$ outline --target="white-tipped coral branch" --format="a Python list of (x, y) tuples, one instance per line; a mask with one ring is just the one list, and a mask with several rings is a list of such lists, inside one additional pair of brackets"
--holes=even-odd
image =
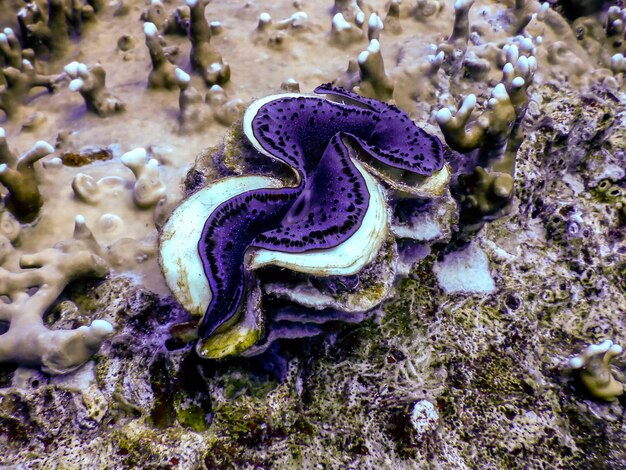
[(355, 24), (360, 27), (364, 24), (366, 16), (356, 0), (335, 0), (333, 10), (333, 14), (341, 13), (346, 20)]
[(49, 93), (53, 93), (56, 87), (56, 83), (62, 77), (57, 75), (44, 75), (37, 73), (30, 60), (22, 59), (21, 68), (7, 67), (0, 72), (0, 77), (3, 77), (6, 83), (4, 86), (0, 86), (0, 109), (4, 111), (8, 118), (14, 117), (28, 96), (31, 89), (37, 87), (45, 87)]
[(49, 144), (43, 141), (39, 141), (28, 151), (21, 156), (17, 161), (14, 166), (4, 163), (0, 164), (0, 183), (6, 187), (8, 191), (5, 201), (6, 208), (18, 219), (23, 222), (32, 222), (36, 218), (43, 203), (42, 197), (38, 187), (34, 166), (36, 162), (53, 152), (54, 148)]
[(209, 90), (205, 99), (212, 109), (214, 119), (219, 123), (225, 126), (229, 126), (242, 117), (245, 110), (245, 106), (242, 100), (238, 99), (229, 99), (224, 89), (218, 85), (213, 85)]
[(191, 43), (190, 61), (193, 69), (200, 74), (208, 86), (226, 83), (230, 78), (230, 66), (223, 61), (222, 57), (210, 43), (211, 35), (211, 31), (204, 12), (209, 0), (187, 0), (187, 4), (190, 9), (190, 18), (189, 35)]
[[(87, 243), (79, 239), (72, 239), (60, 243), (53, 247), (34, 254), (24, 255), (20, 258), (20, 269), (15, 271), (0, 268), (0, 294), (10, 298), (10, 303), (0, 303), (0, 320), (9, 322), (8, 331), (0, 336), (0, 362), (15, 362), (24, 366), (41, 367), (43, 371), (53, 374), (61, 374), (73, 371), (91, 358), (99, 349), (104, 340), (113, 334), (113, 326), (105, 320), (94, 320), (90, 326), (82, 326), (73, 330), (52, 330), (44, 326), (43, 318), (48, 309), (55, 301), (69, 282), (84, 277), (104, 277), (108, 272), (108, 266), (104, 260), (92, 252)], [(30, 293), (36, 287), (36, 292)]]
[(614, 344), (611, 340), (607, 340), (597, 345), (593, 344), (587, 347), (581, 354), (574, 357), (570, 360), (570, 366), (577, 371), (580, 381), (590, 395), (597, 399), (608, 401), (614, 401), (624, 393), (624, 384), (618, 381), (614, 376), (610, 368), (610, 363), (612, 359), (622, 354), (623, 350), (621, 346)]
[(331, 40), (335, 45), (344, 46), (357, 42), (363, 38), (363, 31), (352, 23), (346, 21), (342, 13), (337, 13), (332, 17), (331, 34)]
[(373, 12), (370, 16), (367, 23), (368, 27), (367, 31), (368, 37), (368, 41), (371, 41), (373, 39), (380, 40), (380, 35), (384, 28), (383, 22), (377, 13)]
[(373, 38), (370, 42), (366, 51), (361, 52), (358, 57), (358, 64), (360, 72), (360, 83), (358, 89), (359, 94), (368, 97), (377, 99), (383, 101), (389, 100), (392, 96), (394, 88), (392, 80), (386, 75), (379, 41)]
[[(5, 28), (1, 34), (0, 32), (0, 53), (4, 60), (3, 67), (13, 67), (20, 70), (22, 66), (22, 60), (24, 59), (21, 45), (14, 32), (11, 28)], [(32, 59), (32, 53), (30, 55), (29, 59)]]
[(147, 156), (147, 151), (143, 148), (137, 148), (122, 155), (121, 162), (132, 171), (135, 176), (136, 180), (134, 187), (134, 200), (137, 206), (141, 208), (149, 208), (154, 206), (165, 194), (166, 188), (160, 177), (158, 161), (155, 159), (146, 160)]
[(467, 48), (467, 44), (470, 38), (469, 12), (475, 0), (457, 0), (454, 4), (454, 25), (452, 29), (452, 33), (446, 42), (439, 45), (438, 52), (443, 51), (446, 56), (446, 61), (450, 66), (449, 74), (453, 77), (458, 77)]
[(212, 114), (211, 109), (205, 104), (205, 98), (196, 88), (191, 85), (191, 77), (182, 70), (177, 68), (175, 72), (175, 77), (180, 90), (179, 99), (179, 104), (180, 112), (179, 116), (180, 130), (184, 133), (198, 131), (206, 127), (212, 120)]
[(85, 64), (73, 62), (69, 64), (65, 67), (65, 72), (72, 80), (69, 85), (70, 91), (79, 92), (83, 98), (85, 102), (86, 109), (102, 117), (105, 117), (111, 114), (123, 111), (125, 107), (124, 103), (108, 91), (105, 85), (106, 77), (106, 73), (103, 67), (98, 63), (88, 68)]
[(152, 69), (149, 75), (147, 87), (157, 89), (163, 88), (168, 89), (175, 89), (179, 86), (176, 77), (176, 66), (169, 62), (161, 43), (161, 38), (158, 33), (157, 27), (152, 22), (146, 22), (144, 25), (145, 43), (149, 50), (152, 65)]

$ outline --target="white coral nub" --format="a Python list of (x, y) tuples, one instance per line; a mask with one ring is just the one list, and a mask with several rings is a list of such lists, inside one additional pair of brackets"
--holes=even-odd
[(592, 397), (606, 401), (614, 401), (618, 397), (624, 393), (624, 384), (615, 379), (610, 368), (610, 363), (613, 358), (622, 354), (623, 348), (619, 345), (614, 343), (610, 340), (606, 340), (599, 344), (591, 344), (580, 354), (572, 358), (569, 363), (571, 368), (578, 371), (580, 381)]
[(155, 24), (150, 22), (146, 22), (144, 25), (144, 33), (146, 36), (153, 37), (159, 34), (156, 26)]
[(121, 162), (131, 170), (137, 179), (134, 188), (134, 199), (136, 204), (141, 208), (148, 208), (154, 206), (165, 194), (166, 188), (160, 178), (158, 161), (154, 159), (146, 161), (147, 151), (143, 148), (137, 148), (124, 154), (121, 158)]

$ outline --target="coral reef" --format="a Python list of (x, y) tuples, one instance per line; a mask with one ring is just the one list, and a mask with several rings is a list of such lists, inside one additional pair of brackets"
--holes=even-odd
[[(624, 12), (622, 3), (595, 1), (475, 0), (214, 2), (173, 0), (13, 0), (0, 2), (0, 160), (7, 182), (0, 187), (0, 264), (4, 281), (0, 317), (0, 466), (27, 468), (459, 468), (623, 468), (625, 464), (623, 413), (626, 362), (617, 345), (625, 345), (626, 272), (625, 74)], [(406, 122), (443, 141), (443, 170), (428, 178), (379, 164), (357, 145), (347, 150), (372, 182), (368, 207), (380, 196), (378, 217), (387, 231), (372, 259), (353, 274), (333, 275), (295, 271), (306, 258), (274, 249), (251, 250), (243, 261), (246, 295), (238, 316), (211, 336), (212, 355), (241, 354), (217, 360), (199, 358), (194, 349), (206, 308), (189, 309), (186, 300), (173, 298), (159, 269), (158, 238), (173, 210), (211, 191), (210, 205), (236, 197), (246, 188), (279, 190), (316, 180), (266, 155), (244, 133), (245, 110), (279, 93), (289, 93), (324, 102), (324, 111), (356, 108), (368, 115), (367, 94), (405, 112)], [(86, 110), (85, 98), (65, 85), (91, 69), (78, 64), (99, 64), (107, 73), (105, 91), (125, 104), (126, 112), (102, 116)], [(209, 300), (201, 262), (195, 283), (190, 303), (204, 307)], [(329, 82), (358, 94), (311, 98), (314, 88)], [(256, 135), (288, 128), (288, 113), (276, 111), (271, 128)], [(179, 254), (186, 267), (198, 253), (190, 243)], [(201, 233), (206, 212), (186, 214)], [(25, 159), (34, 147), (49, 154)], [(234, 243), (247, 227), (232, 230)], [(370, 251), (361, 241), (352, 253)], [(339, 203), (327, 200), (326, 213)]]

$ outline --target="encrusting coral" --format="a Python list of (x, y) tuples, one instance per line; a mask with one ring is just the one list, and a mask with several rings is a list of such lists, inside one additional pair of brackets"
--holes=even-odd
[(40, 252), (21, 256), (19, 261), (20, 269), (10, 270), (0, 267), (0, 294), (7, 297), (10, 301), (0, 303), (0, 320), (9, 323), (8, 330), (0, 336), (0, 362), (16, 362), (22, 365), (41, 368), (50, 374), (64, 374), (79, 367), (96, 353), (104, 340), (112, 334), (113, 326), (105, 320), (94, 320), (90, 326), (82, 326), (73, 330), (51, 330), (44, 325), (43, 317), (69, 282), (83, 277), (102, 277), (108, 273), (108, 267), (105, 261), (93, 252), (89, 237), (85, 237), (81, 229), (85, 221), (77, 216), (74, 239), (61, 242), (53, 247)]

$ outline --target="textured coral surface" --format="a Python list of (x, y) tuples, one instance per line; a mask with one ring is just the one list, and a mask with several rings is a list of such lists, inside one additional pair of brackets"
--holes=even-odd
[[(66, 3), (66, 26), (51, 20), (30, 28), (36, 57), (17, 46), (8, 30), (0, 40), (3, 69), (0, 104), (8, 116), (2, 125), (13, 153), (0, 149), (1, 163), (10, 166), (38, 140), (57, 143), (54, 153), (34, 164), (42, 205), (35, 223), (19, 222), (4, 209), (0, 213), (0, 261), (3, 271), (20, 272), (20, 262), (74, 236), (112, 268), (105, 279), (78, 278), (45, 305), (42, 331), (73, 330), (99, 319), (116, 329), (90, 361), (71, 373), (56, 375), (10, 362), (0, 362), (0, 466), (23, 468), (534, 468), (625, 468), (624, 388), (626, 361), (622, 356), (590, 359), (589, 344), (626, 344), (626, 154), (626, 97), (623, 92), (624, 13), (601, 2), (566, 1), (542, 7), (536, 2), (457, 1), (438, 0), (386, 2), (215, 1), (206, 7), (207, 27), (191, 34), (199, 59), (190, 58), (191, 41), (183, 35), (190, 13), (186, 3), (133, 0), (70, 2), (31, 2), (58, 15)], [(392, 233), (373, 266), (346, 278), (303, 278), (268, 268), (260, 288), (265, 306), (280, 311), (277, 324), (292, 317), (284, 299), (314, 305), (322, 291), (337, 305), (376, 304), (372, 299), (391, 298), (372, 311), (327, 323), (323, 335), (286, 340), (255, 357), (205, 361), (193, 353), (193, 320), (169, 295), (156, 261), (156, 230), (185, 193), (224, 174), (264, 174), (265, 163), (228, 151), (245, 147), (236, 123), (249, 101), (295, 87), (308, 93), (321, 83), (334, 82), (367, 96), (396, 102), (421, 127), (445, 140), (437, 124), (438, 111), (448, 107), (450, 117), (468, 110), (485, 119), (461, 130), (478, 129), (488, 143), (466, 159), (449, 150), (455, 204), (448, 193), (443, 203), (409, 207), (393, 199)], [(98, 62), (106, 72), (105, 90), (126, 108), (101, 118), (79, 92)], [(10, 0), (0, 3), (0, 26), (20, 31), (16, 13), (28, 2)], [(604, 399), (584, 384), (604, 381), (616, 392)], [(513, 204), (502, 190), (515, 163)], [(405, 275), (381, 285), (376, 277), (388, 271)], [(529, 64), (514, 55), (537, 58), (534, 84)], [(147, 86), (155, 74), (172, 86)], [(4, 316), (0, 321), (0, 339), (10, 328)], [(20, 294), (36, 298), (38, 284)], [(510, 102), (493, 90), (506, 88)], [(196, 13), (205, 1), (189, 2)], [(403, 188), (384, 186), (390, 194)], [(461, 227), (459, 240), (450, 232)]]

